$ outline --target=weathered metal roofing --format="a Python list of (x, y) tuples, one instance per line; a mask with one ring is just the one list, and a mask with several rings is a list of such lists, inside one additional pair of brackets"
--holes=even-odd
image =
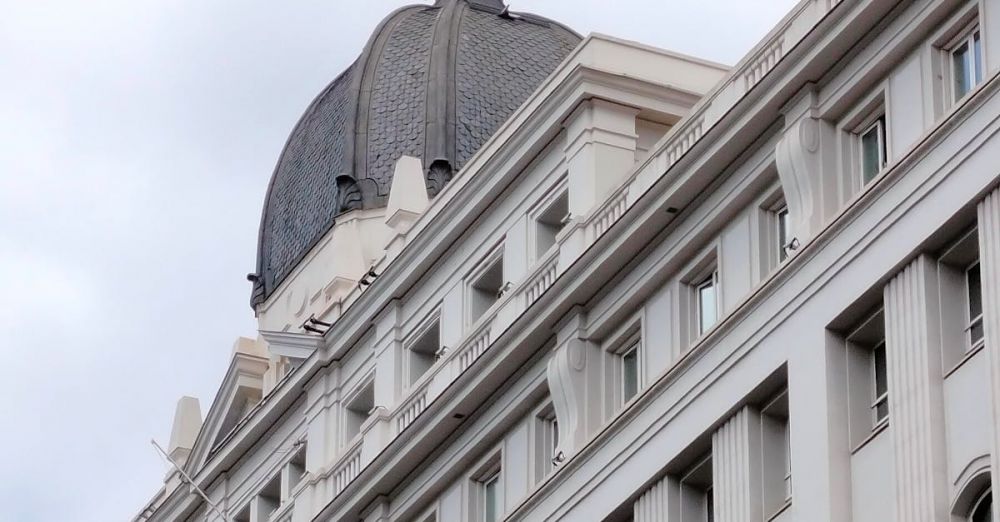
[(268, 297), (334, 223), (338, 215), (351, 209), (379, 207), (386, 204), (395, 161), (404, 154), (421, 158), (428, 171), (428, 191), (433, 197), (450, 178), (450, 170), (442, 173), (441, 164), (458, 170), (581, 40), (578, 34), (554, 22), (534, 15), (506, 13), (501, 0), (439, 0), (433, 5), (411, 6), (398, 9), (381, 22), (358, 59), (339, 76), (311, 103), (290, 135), (272, 176), (261, 219), (257, 265), (251, 302), (254, 307)]

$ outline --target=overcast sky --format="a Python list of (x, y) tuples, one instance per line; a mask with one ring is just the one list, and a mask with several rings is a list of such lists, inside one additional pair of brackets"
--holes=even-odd
[[(166, 446), (176, 399), (185, 394), (199, 397), (205, 414), (227, 367), (234, 339), (256, 333), (245, 274), (253, 270), (260, 209), (270, 174), (289, 131), (312, 98), (357, 56), (377, 21), (406, 0), (0, 0), (0, 375), (0, 503), (5, 521), (128, 521), (160, 485), (167, 468), (148, 441), (153, 437)], [(555, 18), (583, 33), (598, 31), (733, 65), (792, 7), (793, 0), (511, 0), (510, 6)]]

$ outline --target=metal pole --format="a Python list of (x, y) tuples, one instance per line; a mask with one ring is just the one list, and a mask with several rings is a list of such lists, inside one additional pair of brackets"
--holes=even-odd
[(181, 475), (186, 482), (202, 497), (208, 506), (218, 514), (220, 515), (225, 522), (232, 522), (228, 516), (210, 500), (208, 496), (198, 487), (187, 473), (183, 470), (181, 466), (176, 463), (157, 443), (155, 439), (151, 439), (151, 443), (158, 451), (162, 455), (168, 460)]

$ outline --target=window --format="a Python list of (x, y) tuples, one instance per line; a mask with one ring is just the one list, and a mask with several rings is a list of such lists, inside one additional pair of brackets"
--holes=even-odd
[(712, 464), (711, 454), (701, 458), (680, 480), (680, 508), (681, 514), (680, 521), (685, 522), (714, 522), (714, 506)]
[(505, 284), (503, 266), (503, 250), (502, 246), (492, 252), (489, 256), (473, 274), (469, 288), (470, 289), (469, 322), (474, 322), (482, 316), (495, 303), (503, 296), (509, 285)]
[(764, 480), (763, 488), (765, 515), (772, 516), (784, 509), (791, 502), (792, 494), (789, 429), (788, 398), (787, 390), (781, 392), (767, 402), (761, 410), (762, 476)]
[(977, 259), (965, 272), (965, 276), (968, 316), (968, 325), (966, 329), (968, 337), (968, 345), (969, 351), (974, 350), (983, 345), (984, 340), (982, 292), (980, 269), (980, 265)]
[(880, 305), (875, 311), (866, 313), (846, 337), (847, 358), (849, 427), (852, 445), (858, 447), (884, 426), (888, 421), (890, 391), (887, 378), (887, 357), (885, 336), (884, 311)]
[(407, 384), (412, 385), (432, 367), (439, 355), (441, 349), (440, 334), (440, 320), (435, 317), (429, 324), (425, 324), (415, 337), (410, 340), (406, 350)]
[(862, 185), (866, 185), (874, 179), (885, 167), (887, 160), (886, 133), (885, 117), (883, 113), (877, 117), (858, 134), (860, 145), (860, 164)]
[(623, 402), (627, 402), (633, 398), (638, 392), (639, 357), (638, 350), (638, 345), (634, 345), (621, 356), (622, 370), (622, 392)]
[(264, 487), (257, 496), (251, 503), (251, 511), (261, 515), (260, 520), (268, 520), (271, 515), (277, 510), (280, 504), (280, 474), (274, 476)]
[(940, 309), (944, 371), (946, 375), (984, 345), (983, 305), (977, 229), (973, 227), (966, 231), (939, 256), (937, 265), (940, 291)]
[(709, 276), (696, 285), (697, 300), (698, 306), (698, 330), (699, 334), (703, 334), (716, 324), (718, 317), (718, 270), (713, 270)]
[(483, 522), (497, 522), (501, 520), (502, 508), (502, 492), (501, 473), (498, 468), (479, 482), (479, 494), (480, 498), (479, 507), (479, 520)]
[(292, 493), (300, 483), (305, 474), (306, 466), (306, 453), (307, 443), (303, 440), (295, 443), (292, 448), (294, 454), (286, 466), (286, 471), (283, 477), (284, 483), (282, 489), (282, 503), (286, 502), (291, 500)]
[(991, 488), (988, 487), (985, 491), (978, 495), (974, 503), (967, 520), (970, 522), (992, 522), (992, 495)]
[(952, 83), (953, 101), (957, 101), (961, 99), (983, 80), (983, 60), (981, 39), (978, 27), (974, 26), (964, 31), (948, 52), (950, 59)]
[(884, 339), (873, 349), (872, 353), (873, 385), (874, 395), (872, 407), (874, 425), (877, 426), (886, 421), (888, 417), (888, 390), (886, 364), (886, 347)]
[(535, 412), (535, 424), (536, 430), (535, 434), (536, 448), (536, 479), (540, 480), (546, 476), (562, 462), (562, 456), (558, 453), (559, 437), (559, 426), (552, 403), (547, 403)]
[(569, 209), (568, 192), (564, 190), (556, 197), (546, 202), (547, 206), (535, 217), (535, 257), (539, 258), (547, 252), (556, 242), (558, 234), (563, 230), (570, 219)]
[(369, 381), (366, 385), (362, 386), (346, 403), (344, 411), (344, 444), (348, 443), (354, 439), (360, 432), (363, 424), (369, 417), (374, 407), (374, 382)]

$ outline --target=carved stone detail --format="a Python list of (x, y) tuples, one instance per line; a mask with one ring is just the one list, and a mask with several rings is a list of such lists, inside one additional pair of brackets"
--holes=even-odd
[(582, 317), (574, 317), (571, 322), (559, 335), (559, 344), (555, 349), (547, 367), (547, 381), (558, 424), (559, 432), (558, 436), (559, 444), (554, 453), (564, 459), (570, 457), (578, 451), (601, 426), (602, 396), (598, 387), (592, 384), (600, 381), (600, 348), (584, 338), (583, 321)]
[(362, 191), (356, 180), (352, 176), (346, 175), (338, 175), (336, 178), (337, 189), (336, 204), (336, 215), (353, 210), (361, 209), (363, 205)]
[(453, 168), (450, 162), (446, 159), (436, 159), (431, 164), (426, 174), (426, 184), (429, 197), (433, 198), (444, 189), (444, 188), (451, 180), (453, 176)]

